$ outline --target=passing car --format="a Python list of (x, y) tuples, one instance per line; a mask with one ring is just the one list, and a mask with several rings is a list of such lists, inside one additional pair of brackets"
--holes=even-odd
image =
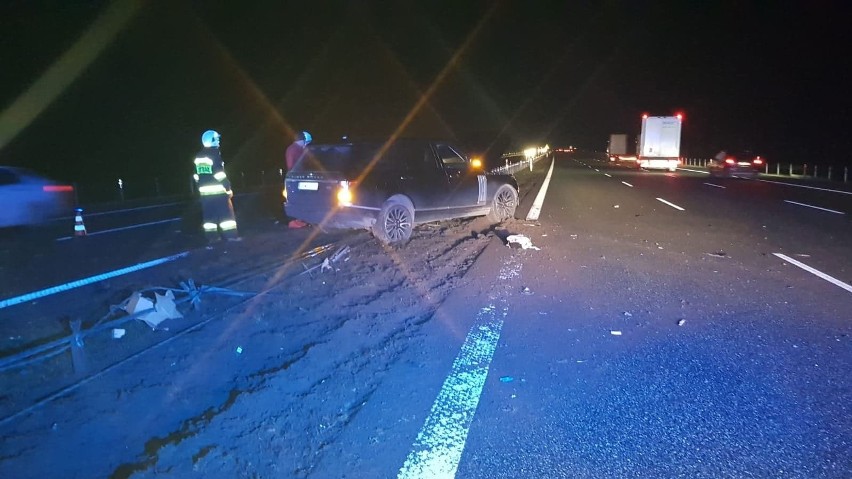
[(0, 166), (0, 213), (0, 228), (5, 228), (37, 225), (57, 216), (73, 214), (74, 194), (73, 186), (60, 184), (26, 169)]
[(765, 159), (748, 151), (732, 153), (722, 151), (715, 157), (709, 160), (707, 164), (708, 171), (711, 176), (729, 177), (743, 177), (756, 178), (761, 172), (765, 164)]
[(470, 159), (458, 148), (448, 142), (413, 139), (398, 139), (392, 142), (365, 142), (341, 144), (310, 144), (302, 158), (285, 177), (286, 215), (326, 229), (339, 228), (367, 228), (383, 243), (405, 243), (410, 237), (415, 225), (427, 222), (484, 215), (495, 224), (513, 218), (518, 202), (518, 184), (511, 174), (490, 174), (483, 171), (480, 161)]

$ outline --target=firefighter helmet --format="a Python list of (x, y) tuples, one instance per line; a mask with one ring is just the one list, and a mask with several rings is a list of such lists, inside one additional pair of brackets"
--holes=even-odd
[(201, 139), (203, 147), (213, 147), (218, 148), (220, 145), (220, 141), (221, 135), (217, 132), (213, 130), (206, 130), (202, 135)]

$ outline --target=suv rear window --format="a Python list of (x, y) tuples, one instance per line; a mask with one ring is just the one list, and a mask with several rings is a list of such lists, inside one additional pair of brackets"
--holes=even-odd
[(433, 158), (426, 145), (411, 142), (399, 141), (386, 150), (377, 161), (376, 158), (379, 154), (383, 145), (376, 143), (368, 143), (333, 145), (310, 145), (307, 149), (304, 157), (293, 168), (293, 173), (308, 172), (336, 172), (348, 177), (360, 176), (371, 162), (373, 162), (371, 173), (409, 171), (417, 171), (427, 167), (431, 161), (431, 170), (435, 168)]

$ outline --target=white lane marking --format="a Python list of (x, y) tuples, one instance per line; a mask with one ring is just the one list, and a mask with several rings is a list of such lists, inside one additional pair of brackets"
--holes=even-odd
[(705, 182), (704, 184), (709, 186), (718, 188), (722, 189), (726, 189), (726, 187), (724, 186), (714, 184)]
[(594, 169), (596, 172), (600, 172), (600, 170), (596, 168)]
[(681, 211), (684, 211), (684, 208), (681, 207), (665, 200), (661, 198), (656, 198), (657, 200), (674, 208)]
[(42, 290), (3, 300), (0, 300), (0, 309), (69, 290), (108, 279), (173, 261), (188, 255), (188, 251), (158, 259), (113, 271), (56, 286)]
[(633, 188), (634, 186), (631, 184), (627, 182), (623, 181), (621, 181), (621, 183), (629, 187)]
[(526, 220), (537, 220), (539, 217), (548, 186), (551, 178), (555, 163), (553, 161), (550, 168), (542, 185), (542, 186), (535, 199), (533, 205), (526, 218)]
[(829, 192), (844, 194), (848, 195), (852, 195), (852, 192), (848, 191), (815, 187), (811, 186), (801, 185), (788, 183), (784, 182), (767, 180), (762, 179), (758, 179), (758, 181), (787, 186), (802, 188), (810, 189)]
[(687, 168), (683, 168), (679, 167), (678, 170), (680, 170), (692, 172), (705, 174), (709, 174), (709, 171), (695, 170)]
[(803, 203), (793, 201), (789, 200), (784, 200), (785, 202), (797, 205), (811, 208), (824, 211), (842, 215), (846, 214), (843, 212), (834, 210), (820, 207)]
[(481, 309), (452, 367), (452, 371), (445, 381), (420, 432), (407, 458), (398, 475), (399, 479), (455, 478), (468, 433), (474, 417), (500, 335), (504, 319), (508, 313), (508, 298), (513, 279), (520, 275), (522, 264), (513, 256), (500, 270), (498, 281), (499, 287), (489, 294), (489, 305)]
[[(180, 221), (182, 218), (172, 218), (170, 219), (146, 223), (124, 227), (105, 230), (91, 233), (87, 233), (86, 237), (87, 236), (95, 236), (101, 234), (109, 233), (143, 227), (165, 223), (170, 222)], [(69, 240), (75, 238), (75, 236), (69, 236), (65, 237), (61, 237), (56, 239), (56, 241), (64, 241)]]
[(613, 176), (609, 175), (611, 174), (605, 173), (605, 177), (606, 176), (611, 178)]
[(785, 255), (780, 253), (772, 253), (777, 257), (811, 273), (825, 280), (850, 292), (852, 292), (852, 285), (848, 284), (807, 265)]

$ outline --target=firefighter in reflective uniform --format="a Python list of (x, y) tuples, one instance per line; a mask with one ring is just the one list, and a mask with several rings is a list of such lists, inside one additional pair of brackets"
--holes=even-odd
[(201, 138), (204, 148), (195, 156), (195, 175), (201, 202), (203, 222), (203, 229), (208, 240), (216, 240), (220, 239), (235, 240), (239, 239), (233, 206), (231, 198), (232, 194), (230, 183), (227, 178), (219, 149), (221, 136), (217, 131), (209, 130), (203, 133)]

